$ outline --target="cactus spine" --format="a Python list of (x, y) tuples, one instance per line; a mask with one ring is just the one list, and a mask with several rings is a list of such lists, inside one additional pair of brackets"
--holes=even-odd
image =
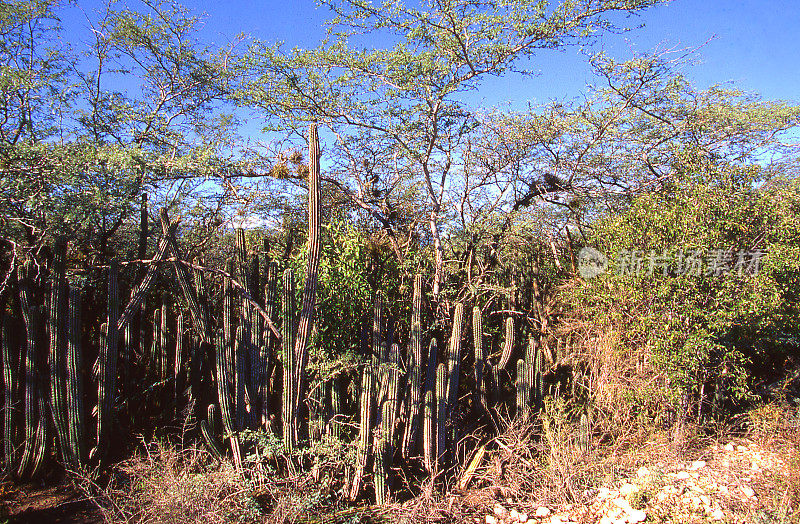
[(83, 388), (81, 372), (83, 366), (81, 332), (82, 293), (80, 289), (69, 288), (69, 325), (67, 343), (67, 360), (66, 364), (67, 372), (66, 380), (67, 388), (67, 416), (71, 454), (75, 461), (74, 467), (80, 467), (84, 458), (83, 447), (85, 430), (83, 400)]
[(179, 411), (179, 403), (181, 392), (181, 382), (182, 360), (184, 348), (184, 313), (181, 311), (178, 316), (176, 324), (176, 332), (175, 336), (176, 340), (175, 345), (175, 353), (173, 375), (174, 398), (173, 399), (176, 418)]
[(409, 412), (403, 436), (401, 453), (403, 457), (409, 457), (413, 450), (418, 431), (420, 410), (421, 405), (423, 365), (422, 357), (421, 326), (422, 282), (422, 275), (416, 274), (414, 281), (411, 327), (409, 347), (410, 369), (410, 379)]
[(436, 456), (435, 446), (436, 442), (435, 427), (435, 409), (434, 391), (427, 389), (425, 393), (423, 410), (423, 450), (424, 464), (427, 471), (432, 474), (434, 473)]

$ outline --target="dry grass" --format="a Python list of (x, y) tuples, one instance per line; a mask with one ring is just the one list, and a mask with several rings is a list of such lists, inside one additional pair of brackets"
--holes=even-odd
[(214, 465), (205, 452), (194, 449), (179, 450), (170, 444), (157, 443), (147, 446), (146, 452), (116, 466), (111, 480), (107, 486), (101, 488), (95, 483), (84, 478), (83, 485), (84, 491), (90, 493), (108, 522), (126, 522), (147, 524), (168, 523), (182, 524), (195, 523), (210, 524), (236, 522), (260, 522), (260, 511), (247, 482), (227, 463)]

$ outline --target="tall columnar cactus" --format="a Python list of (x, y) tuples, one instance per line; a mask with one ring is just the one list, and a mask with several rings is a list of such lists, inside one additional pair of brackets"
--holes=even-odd
[(444, 363), (440, 363), (437, 368), (436, 375), (436, 416), (437, 420), (436, 435), (437, 439), (436, 444), (436, 465), (435, 467), (437, 471), (444, 466), (444, 458), (447, 450), (446, 425), (448, 409), (447, 408), (447, 370)]
[(109, 439), (112, 426), (113, 406), (116, 384), (116, 366), (118, 350), (118, 342), (119, 292), (118, 278), (119, 274), (119, 263), (115, 258), (110, 265), (108, 275), (107, 317), (107, 334), (104, 342), (101, 346), (98, 362), (99, 366), (98, 387), (97, 439), (95, 451), (93, 457), (99, 461), (103, 460)]
[(59, 237), (55, 245), (50, 282), (49, 319), (48, 327), (49, 335), (49, 346), (50, 388), (51, 410), (61, 455), (65, 463), (70, 464), (74, 462), (70, 456), (70, 448), (68, 444), (66, 410), (65, 351), (64, 328), (66, 328), (65, 315), (66, 304), (64, 291), (65, 283), (65, 268), (66, 242)]
[(361, 490), (363, 480), (369, 461), (370, 442), (373, 426), (373, 413), (375, 409), (375, 388), (377, 387), (381, 355), (382, 335), (381, 331), (382, 321), (382, 301), (379, 295), (375, 296), (373, 308), (372, 342), (370, 350), (370, 355), (362, 370), (359, 407), (360, 406), (359, 418), (358, 453), (357, 463), (351, 488), (350, 496), (353, 500), (357, 498)]
[(458, 441), (457, 434), (457, 425), (453, 423), (458, 405), (459, 395), (459, 383), (461, 351), (461, 343), (463, 323), (463, 304), (459, 303), (455, 306), (453, 317), (453, 324), (448, 353), (448, 382), (447, 405), (447, 419), (451, 420), (451, 426), (452, 432), (450, 436), (450, 440), (452, 451), (455, 452), (455, 445)]
[(150, 355), (151, 360), (155, 363), (155, 368), (156, 377), (160, 377), (162, 372), (161, 371), (163, 364), (160, 357), (162, 352), (161, 347), (162, 339), (161, 330), (162, 332), (161, 315), (161, 308), (157, 308), (153, 311), (152, 332), (152, 341)]
[(395, 343), (391, 348), (389, 365), (386, 369), (386, 379), (383, 386), (381, 409), (381, 418), (379, 431), (375, 446), (375, 460), (374, 481), (377, 505), (385, 503), (389, 494), (390, 486), (389, 469), (393, 451), (393, 429), (400, 401), (399, 395), (400, 369), (400, 354), (399, 345)]
[(527, 368), (527, 362), (523, 359), (518, 359), (516, 365), (516, 413), (518, 418), (524, 418), (528, 416), (530, 407), (529, 402), (529, 394), (530, 390), (528, 380), (529, 372)]
[(216, 350), (216, 361), (217, 389), (219, 404), (225, 435), (230, 441), (235, 465), (237, 469), (241, 469), (242, 463), (242, 458), (240, 446), (238, 438), (235, 433), (233, 406), (231, 400), (231, 391), (228, 385), (232, 382), (232, 378), (228, 373), (229, 365), (227, 361), (228, 354), (223, 333), (217, 332), (215, 344)]
[(214, 403), (208, 405), (208, 412), (207, 419), (201, 421), (200, 425), (201, 429), (201, 433), (211, 454), (216, 460), (220, 461), (225, 453), (216, 438), (216, 429), (218, 426), (218, 417), (216, 411), (216, 407)]
[(184, 350), (184, 314), (182, 310), (178, 316), (176, 324), (175, 345), (175, 353), (173, 373), (173, 400), (176, 418), (179, 412), (179, 403), (182, 390), (182, 370), (183, 364), (182, 362)]
[(17, 460), (15, 446), (17, 439), (16, 431), (17, 427), (15, 413), (17, 409), (17, 393), (16, 375), (17, 364), (11, 342), (11, 335), (14, 328), (11, 317), (4, 315), (4, 309), (0, 303), (0, 317), (2, 317), (2, 334), (0, 332), (2, 356), (4, 394), (3, 417), (3, 434), (4, 472), (9, 473), (13, 470)]
[(232, 259), (228, 259), (226, 266), (226, 271), (227, 275), (223, 280), (223, 332), (224, 350), (226, 354), (224, 361), (226, 366), (224, 375), (226, 380), (225, 386), (228, 391), (232, 391), (233, 385), (233, 379), (235, 371), (234, 344), (234, 340), (235, 334), (233, 322), (234, 301), (235, 291), (230, 278), (233, 274), (234, 263)]
[(482, 313), (480, 307), (476, 306), (473, 308), (472, 323), (473, 330), (474, 364), (475, 398), (477, 403), (485, 406), (489, 403), (486, 397), (486, 389), (484, 377), (485, 368), (487, 361), (486, 349), (483, 340)]
[(544, 352), (541, 344), (535, 344), (535, 350), (533, 370), (531, 383), (532, 393), (532, 402), (536, 410), (538, 411), (542, 409), (544, 398)]
[(42, 464), (46, 443), (47, 418), (44, 410), (40, 410), (43, 404), (40, 394), (41, 386), (38, 381), (44, 379), (44, 375), (38, 375), (39, 363), (39, 344), (41, 312), (33, 303), (33, 292), (32, 288), (33, 268), (33, 262), (28, 260), (19, 269), (19, 292), (22, 312), (26, 334), (26, 346), (24, 363), (25, 377), (24, 409), (25, 439), (25, 445), (22, 458), (18, 468), (18, 475), (21, 476), (28, 472), (32, 478), (37, 474)]
[(329, 423), (329, 432), (334, 438), (341, 439), (344, 435), (344, 427), (339, 419), (345, 415), (345, 407), (344, 392), (342, 389), (341, 378), (337, 376), (332, 378), (329, 382), (331, 405), (331, 419)]
[[(269, 405), (269, 378), (271, 374), (271, 368), (270, 364), (273, 358), (272, 349), (274, 345), (274, 335), (271, 329), (264, 328), (264, 341), (261, 347), (262, 351), (263, 378), (259, 388), (259, 392), (261, 407), (261, 419), (262, 425), (266, 428), (269, 424), (269, 415), (271, 408)], [(277, 306), (277, 286), (279, 270), (277, 262), (273, 261), (269, 263), (268, 278), (268, 283), (266, 287), (266, 293), (264, 301), (266, 314), (271, 321), (275, 318)]]
[[(307, 254), (303, 294), (299, 322), (296, 330), (295, 355), (296, 361), (293, 397), (292, 401), (296, 405), (298, 410), (304, 398), (305, 391), (307, 387), (306, 369), (308, 365), (310, 340), (313, 326), (319, 263), (321, 251), (321, 204), (320, 159), (321, 153), (317, 128), (316, 124), (312, 123), (309, 128), (308, 227)], [(299, 431), (299, 418), (294, 422)]]
[(426, 469), (429, 473), (433, 474), (435, 470), (436, 458), (436, 414), (435, 395), (434, 391), (430, 389), (426, 389), (424, 400), (423, 413), (423, 450), (424, 464)]
[(234, 381), (236, 394), (235, 399), (236, 425), (240, 430), (248, 428), (249, 424), (249, 397), (247, 389), (247, 378), (246, 343), (244, 339), (244, 329), (242, 325), (239, 325), (236, 330), (234, 352), (236, 363), (236, 371)]
[(284, 270), (283, 289), (283, 306), (282, 335), (284, 376), (283, 387), (283, 438), (286, 451), (291, 453), (297, 445), (298, 435), (297, 421), (299, 407), (295, 401), (295, 391), (297, 387), (295, 380), (297, 376), (295, 370), (297, 363), (295, 352), (295, 333), (294, 329), (295, 313), (295, 303), (294, 278), (291, 269)]
[(162, 294), (162, 303), (159, 334), (160, 336), (159, 346), (160, 375), (160, 380), (162, 383), (166, 381), (169, 376), (168, 342), (167, 343), (168, 333), (168, 320), (170, 316), (170, 309), (169, 296), (166, 292)]
[(423, 363), (421, 332), (422, 276), (417, 274), (414, 280), (414, 285), (411, 326), (408, 357), (410, 361), (409, 372), (410, 376), (407, 423), (404, 431), (401, 450), (402, 457), (409, 457), (413, 451), (418, 432), (422, 393)]
[(76, 469), (82, 465), (84, 458), (84, 447), (85, 425), (83, 399), (82, 368), (83, 369), (81, 316), (82, 306), (82, 291), (77, 288), (69, 288), (69, 325), (67, 339), (66, 383), (67, 387), (67, 416), (70, 446), (72, 451), (71, 455), (76, 462), (72, 465)]
[(504, 344), (500, 360), (497, 364), (497, 369), (504, 369), (508, 364), (512, 356), (515, 340), (514, 322), (513, 317), (508, 317), (506, 320)]

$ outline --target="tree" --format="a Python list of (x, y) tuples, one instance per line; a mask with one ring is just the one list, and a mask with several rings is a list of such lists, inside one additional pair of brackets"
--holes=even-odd
[[(444, 263), (441, 224), (449, 204), (450, 176), (460, 170), (466, 139), (478, 126), (475, 111), (466, 100), (469, 92), (477, 89), (485, 78), (516, 72), (531, 74), (525, 63), (539, 51), (584, 42), (593, 34), (615, 29), (609, 20), (615, 12), (631, 13), (660, 2), (656, 0), (563, 1), (552, 7), (545, 2), (502, 1), (478, 2), (473, 0), (431, 1), (420, 8), (388, 0), (376, 7), (366, 2), (333, 0), (324, 2), (336, 16), (329, 22), (329, 40), (318, 48), (284, 53), (273, 47), (261, 46), (248, 53), (243, 66), (250, 75), (237, 94), (241, 103), (259, 107), (279, 119), (278, 128), (297, 129), (298, 122), (317, 121), (328, 126), (339, 139), (327, 156), (339, 159), (332, 164), (340, 169), (325, 177), (388, 230), (395, 229), (390, 206), (402, 203), (398, 195), (412, 191), (423, 196), (424, 208), (417, 211), (428, 223), (434, 261), (433, 297), (437, 298), (442, 287)], [(379, 159), (363, 158), (359, 152), (379, 150)], [(373, 50), (369, 44), (389, 44)]]
[(235, 120), (221, 112), (230, 72), (226, 64), (234, 48), (216, 49), (201, 45), (196, 35), (200, 21), (185, 9), (172, 2), (143, 2), (141, 10), (108, 4), (97, 19), (90, 19), (93, 38), (85, 51), (60, 38), (59, 1), (41, 0), (34, 2), (2, 2), (0, 13), (2, 96), (0, 100), (0, 210), (7, 223), (6, 240), (22, 251), (35, 254), (50, 238), (69, 233), (77, 247), (87, 255), (109, 256), (108, 242), (131, 217), (143, 191), (157, 188), (153, 196), (170, 202), (177, 195), (191, 201), (198, 191), (208, 191), (202, 182), (238, 170), (225, 151), (233, 146)]

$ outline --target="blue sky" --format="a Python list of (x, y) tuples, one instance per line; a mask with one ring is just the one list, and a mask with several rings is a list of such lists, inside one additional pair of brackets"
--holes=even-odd
[[(744, 90), (760, 92), (765, 98), (800, 102), (800, 45), (798, 41), (800, 22), (800, 3), (796, 0), (676, 0), (668, 4), (647, 10), (627, 22), (631, 26), (643, 23), (644, 27), (622, 35), (605, 35), (594, 49), (606, 49), (613, 57), (626, 58), (633, 51), (646, 52), (657, 47), (697, 47), (714, 38), (700, 50), (701, 65), (686, 71), (697, 87), (702, 88), (712, 84), (731, 81)], [(307, 0), (296, 0), (289, 2), (246, 0), (232, 0), (211, 3), (192, 0), (185, 3), (193, 9), (207, 13), (206, 30), (216, 38), (230, 37), (240, 32), (268, 41), (281, 40), (289, 47), (314, 45), (323, 35), (322, 23), (328, 16), (327, 9)], [(534, 80), (510, 79), (510, 83), (497, 85), (502, 98), (491, 92), (483, 93), (489, 101), (507, 99), (516, 103), (529, 99), (542, 102), (552, 98), (574, 97), (592, 80), (584, 58), (575, 47), (566, 50), (542, 53), (533, 65), (541, 71), (541, 76)]]
[[(704, 46), (699, 50), (700, 65), (686, 69), (684, 73), (697, 88), (728, 82), (744, 90), (758, 92), (766, 99), (781, 99), (800, 104), (800, 45), (796, 42), (800, 25), (800, 1), (792, 0), (675, 0), (668, 4), (649, 9), (619, 23), (629, 26), (645, 25), (621, 35), (604, 35), (592, 46), (592, 51), (604, 50), (612, 56), (621, 59), (660, 48)], [(219, 44), (230, 42), (239, 32), (267, 42), (284, 41), (286, 48), (315, 46), (324, 35), (323, 21), (329, 16), (327, 9), (307, 0), (282, 1), (234, 0), (211, 2), (195, 0), (185, 0), (184, 4), (197, 13), (205, 13), (204, 38)], [(594, 79), (579, 48), (572, 47), (564, 50), (541, 52), (531, 64), (542, 74), (534, 78), (510, 77), (488, 81), (477, 95), (475, 102), (483, 106), (498, 106), (522, 109), (530, 102), (536, 104), (555, 99), (569, 99), (579, 96)], [(67, 8), (63, 15), (67, 38), (73, 30), (85, 34), (85, 17), (80, 10), (90, 11), (99, 1), (79, 1), (80, 8)], [(135, 0), (122, 0), (121, 4), (140, 5)]]

